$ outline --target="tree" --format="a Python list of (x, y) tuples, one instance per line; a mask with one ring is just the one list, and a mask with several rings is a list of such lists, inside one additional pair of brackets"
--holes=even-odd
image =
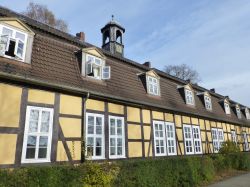
[(173, 76), (177, 77), (184, 80), (190, 80), (191, 83), (195, 84), (201, 81), (201, 79), (197, 71), (193, 69), (187, 65), (186, 64), (182, 64), (180, 65), (171, 65), (165, 66), (164, 71), (169, 74)]
[(41, 4), (37, 4), (33, 2), (30, 2), (26, 9), (26, 10), (23, 14), (29, 17), (38, 21), (46, 24), (60, 30), (64, 32), (68, 32), (68, 27), (67, 23), (63, 20), (61, 19), (57, 19), (52, 11), (50, 11), (47, 7), (47, 6)]

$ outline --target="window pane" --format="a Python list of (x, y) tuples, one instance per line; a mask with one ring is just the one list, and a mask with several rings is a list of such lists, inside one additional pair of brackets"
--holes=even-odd
[(35, 158), (35, 148), (27, 148), (26, 155), (26, 159), (31, 159)]
[(4, 34), (6, 34), (11, 36), (12, 38), (13, 32), (13, 31), (5, 27), (3, 27), (2, 32), (2, 34), (6, 35)]
[(102, 138), (96, 138), (96, 146), (102, 146)]
[(87, 140), (87, 146), (93, 146), (93, 138), (92, 137), (88, 137)]
[(111, 138), (110, 141), (110, 146), (115, 146), (115, 138)]
[(34, 146), (35, 148), (36, 144), (36, 138), (38, 137), (34, 136), (28, 136), (27, 145), (27, 147), (33, 147)]
[(39, 147), (47, 147), (48, 143), (48, 137), (46, 136), (41, 136), (40, 139), (39, 143)]
[(17, 32), (16, 33), (16, 38), (21, 39), (23, 41), (25, 41), (25, 35), (23, 33)]
[(90, 125), (88, 125), (88, 134), (94, 134), (94, 126)]
[(96, 147), (96, 156), (101, 156), (102, 154), (102, 148), (100, 147)]
[(39, 148), (38, 158), (47, 158), (47, 148)]
[(110, 155), (115, 155), (115, 147), (110, 147)]
[(49, 132), (49, 124), (50, 116), (50, 112), (46, 111), (42, 111), (42, 119), (41, 130), (39, 131), (44, 132)]
[(122, 138), (118, 138), (117, 141), (117, 146), (122, 146)]
[(117, 147), (117, 155), (122, 155), (122, 147)]
[(90, 125), (94, 125), (94, 117), (92, 116), (88, 116), (88, 124)]
[(96, 134), (102, 134), (102, 126), (96, 126)]
[(30, 117), (29, 128), (29, 132), (37, 132), (38, 130), (38, 122), (39, 114), (39, 110), (31, 110), (30, 113)]

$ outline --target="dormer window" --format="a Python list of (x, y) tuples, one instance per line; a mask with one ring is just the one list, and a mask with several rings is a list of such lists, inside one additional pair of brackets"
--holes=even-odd
[(160, 95), (159, 86), (159, 80), (156, 78), (151, 76), (147, 76), (147, 81), (148, 93), (154, 95)]
[(185, 96), (186, 104), (189, 105), (195, 105), (193, 91), (189, 90), (190, 89), (185, 89)]
[(228, 103), (226, 102), (228, 101), (224, 101), (224, 106), (225, 112), (228, 116), (229, 115), (231, 114), (230, 109), (230, 107)]
[(245, 113), (247, 121), (248, 120), (250, 120), (250, 116), (249, 109), (247, 108), (245, 108)]
[(111, 75), (110, 70), (111, 72), (111, 70), (110, 66), (106, 66), (105, 61), (105, 57), (100, 51), (95, 48), (87, 48), (82, 50), (82, 73), (83, 77), (84, 75), (88, 77), (100, 80), (103, 80), (110, 79)]
[(242, 115), (241, 117), (241, 111), (239, 105), (236, 105), (236, 113), (238, 118), (241, 119)]
[(31, 56), (33, 40), (34, 36), (34, 32), (27, 27), (26, 24), (23, 23), (19, 20), (15, 18), (0, 18), (0, 56), (20, 61), (22, 62), (31, 63)]
[(206, 95), (204, 97), (205, 106), (207, 110), (212, 110), (212, 106), (211, 97), (210, 97)]

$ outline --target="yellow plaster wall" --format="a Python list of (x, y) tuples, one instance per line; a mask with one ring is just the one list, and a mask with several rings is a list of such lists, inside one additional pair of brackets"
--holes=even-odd
[(143, 128), (144, 132), (144, 138), (145, 140), (149, 140), (150, 139), (151, 131), (151, 126), (143, 126), (144, 130)]
[(181, 141), (179, 144), (180, 144), (180, 148), (183, 156), (185, 154), (184, 145)]
[(175, 115), (175, 125), (178, 127), (182, 127), (181, 116), (179, 115)]
[(200, 125), (199, 124), (198, 118), (191, 118), (192, 124), (196, 125)]
[(224, 123), (222, 123), (222, 127), (224, 132), (228, 131), (227, 130), (227, 125)]
[(31, 102), (39, 103), (48, 104), (54, 104), (54, 98), (55, 94), (54, 93), (45, 91), (39, 90), (30, 89), (28, 93), (28, 101)]
[(58, 141), (57, 150), (57, 161), (68, 161), (68, 158), (66, 152), (62, 143), (62, 141)]
[(144, 143), (145, 151), (145, 157), (151, 157), (152, 155), (152, 143), (150, 142), (146, 142)]
[(206, 141), (206, 132), (202, 131), (201, 132), (201, 137), (202, 141)]
[(210, 130), (210, 124), (208, 120), (205, 120), (206, 130)]
[(128, 121), (137, 122), (141, 122), (140, 119), (140, 109), (138, 108), (131, 107), (127, 107), (127, 119)]
[(108, 110), (110, 113), (123, 114), (124, 114), (124, 106), (122, 105), (120, 105), (112, 103), (108, 103)]
[(17, 139), (17, 134), (0, 134), (0, 165), (3, 164), (14, 164), (15, 162), (16, 143)]
[(182, 116), (182, 120), (184, 124), (191, 124), (190, 117), (184, 116)]
[[(224, 141), (227, 141), (228, 139), (227, 133), (224, 132)], [(231, 140), (230, 138), (229, 140)]]
[(217, 128), (216, 123), (213, 121), (211, 121), (211, 127), (213, 128)]
[(212, 141), (211, 132), (207, 132), (208, 141), (211, 142)]
[(69, 118), (60, 117), (60, 119), (59, 119), (62, 130), (65, 137), (81, 137), (81, 119)]
[(6, 84), (1, 84), (0, 82), (0, 126), (5, 127), (17, 127), (19, 126), (20, 110), (21, 98), (22, 92), (22, 88)]
[(182, 141), (183, 140), (183, 136), (182, 129), (177, 128), (179, 129), (177, 129), (176, 127), (176, 131), (177, 135), (179, 141)]
[(200, 129), (203, 130), (205, 130), (205, 121), (200, 119), (199, 121), (200, 125)]
[(141, 139), (141, 126), (139, 125), (128, 124), (128, 139)]
[(165, 121), (172, 122), (174, 122), (174, 118), (173, 114), (165, 113)]
[(87, 50), (86, 52), (95, 56), (96, 56), (100, 58), (104, 58), (98, 53), (100, 52), (98, 52), (94, 49), (90, 49), (92, 50)]
[(163, 113), (163, 112), (152, 111), (152, 113), (153, 119), (162, 120), (164, 120)]
[(5, 23), (16, 28), (18, 28), (24, 31), (28, 31), (26, 28), (16, 21), (10, 21), (4, 20), (6, 21), (2, 21)]
[(221, 123), (219, 122), (217, 122), (217, 128), (223, 128)]
[(140, 142), (128, 142), (128, 156), (131, 157), (142, 157), (142, 143)]
[(66, 95), (61, 94), (60, 97), (60, 113), (65, 114), (77, 115), (81, 115), (82, 113), (82, 99), (83, 98), (74, 96)]
[(150, 110), (142, 110), (143, 119), (143, 123), (149, 123), (150, 124), (151, 123)]
[(86, 109), (101, 111), (104, 111), (105, 109), (105, 103), (102, 101), (94, 100), (92, 99), (88, 99), (86, 102)]
[(68, 146), (73, 160), (81, 160), (81, 141), (67, 141), (67, 144)]

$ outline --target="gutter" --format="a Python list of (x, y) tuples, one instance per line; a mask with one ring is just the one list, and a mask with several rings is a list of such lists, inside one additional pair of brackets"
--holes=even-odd
[[(141, 105), (149, 107), (153, 107), (156, 108), (175, 112), (179, 114), (190, 115), (199, 116), (208, 119), (212, 119), (212, 120), (216, 119), (203, 115), (191, 112), (189, 113), (178, 110), (174, 108), (168, 107), (167, 106), (163, 107), (162, 105), (154, 104), (142, 101), (135, 100), (133, 99), (129, 99), (117, 96), (110, 96), (110, 95), (94, 91), (91, 91), (87, 89), (72, 87), (74, 86), (61, 85), (54, 83), (43, 81), (36, 79), (19, 75), (6, 73), (4, 72), (0, 72), (0, 78), (3, 78), (15, 81), (32, 84), (38, 86), (43, 86), (49, 88), (57, 89), (60, 91), (66, 91), (90, 97), (90, 93), (93, 97), (93, 98), (106, 99), (111, 99), (116, 101), (122, 104), (128, 104), (128, 103), (133, 106), (141, 107)], [(240, 122), (233, 122), (215, 118), (224, 122), (227, 122), (242, 125), (246, 123)]]

